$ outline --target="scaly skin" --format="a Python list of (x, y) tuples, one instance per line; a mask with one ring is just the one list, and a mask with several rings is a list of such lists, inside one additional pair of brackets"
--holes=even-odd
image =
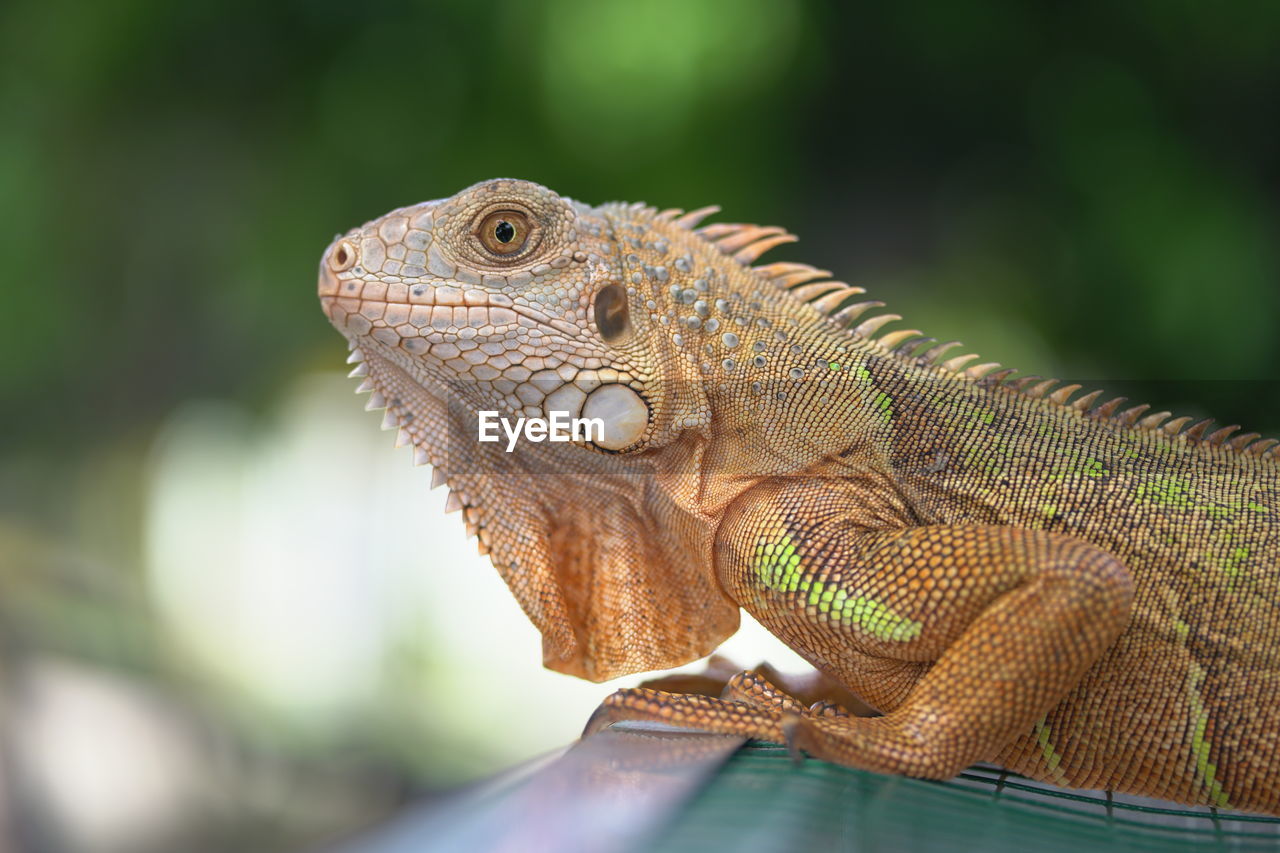
[[(736, 628), (740, 606), (831, 677), (884, 713), (876, 718), (853, 717), (828, 704), (805, 709), (752, 673), (733, 679), (722, 699), (635, 689), (611, 695), (590, 726), (639, 717), (790, 742), (816, 756), (875, 771), (943, 778), (984, 759), (1047, 782), (1280, 813), (1280, 483), (1274, 442), (1154, 415), (1009, 374), (928, 349), (917, 332), (878, 333), (883, 316), (849, 325), (875, 303), (849, 304), (859, 292), (799, 263), (750, 266), (765, 249), (793, 238), (778, 229), (697, 223), (706, 215), (615, 204), (591, 208), (524, 181), (499, 180), (389, 214), (335, 240), (322, 260), (319, 289), (325, 313), (352, 345), (358, 373), (420, 463), (428, 461), (544, 639), (547, 666), (595, 680), (682, 664), (708, 653)], [(477, 411), (539, 417), (552, 410), (602, 418), (606, 432), (594, 442), (493, 444), (477, 442)]]

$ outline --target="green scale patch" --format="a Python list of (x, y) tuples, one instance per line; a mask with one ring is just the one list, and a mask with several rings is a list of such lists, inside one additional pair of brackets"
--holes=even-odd
[(808, 605), (816, 608), (824, 618), (837, 620), (846, 626), (855, 627), (882, 641), (903, 642), (913, 640), (921, 633), (922, 623), (902, 616), (880, 601), (864, 596), (852, 595), (841, 587), (814, 579), (804, 570), (801, 554), (790, 537), (785, 535), (775, 541), (761, 540), (757, 546), (754, 566), (757, 577), (766, 588), (783, 593), (794, 593), (804, 596)]

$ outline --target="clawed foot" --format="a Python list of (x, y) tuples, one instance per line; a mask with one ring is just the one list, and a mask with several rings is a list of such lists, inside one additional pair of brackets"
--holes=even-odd
[(800, 745), (804, 728), (809, 720), (850, 717), (849, 711), (829, 700), (820, 700), (807, 707), (777, 687), (758, 671), (746, 670), (734, 675), (726, 682), (719, 698), (701, 694), (675, 693), (644, 687), (622, 689), (607, 697), (592, 715), (583, 733), (584, 738), (621, 721), (653, 721), (675, 726), (786, 744), (794, 759), (802, 760)]

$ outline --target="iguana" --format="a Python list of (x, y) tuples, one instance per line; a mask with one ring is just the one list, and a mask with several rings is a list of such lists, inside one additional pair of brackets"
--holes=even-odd
[[(586, 206), (533, 183), (505, 179), (482, 182), (453, 196), (396, 210), (334, 239), (320, 262), (319, 293), (327, 317), (347, 339), (370, 402), (434, 475), (541, 634), (548, 667), (594, 680), (680, 665), (707, 654), (735, 630), (742, 607), (815, 666), (883, 713), (853, 717), (829, 702), (806, 708), (751, 671), (731, 678), (722, 698), (626, 688), (606, 698), (591, 727), (633, 717), (787, 743), (816, 757), (875, 771), (943, 779), (982, 759), (1052, 783), (1272, 813), (1280, 811), (1280, 477), (1276, 441), (1133, 406), (959, 356), (913, 330), (881, 331), (895, 317), (825, 271), (797, 263), (755, 264), (762, 252), (795, 239), (779, 227), (700, 223), (719, 208), (657, 210), (639, 203)], [(485, 411), (535, 420), (559, 411), (603, 426), (589, 440), (480, 442), (478, 418)]]

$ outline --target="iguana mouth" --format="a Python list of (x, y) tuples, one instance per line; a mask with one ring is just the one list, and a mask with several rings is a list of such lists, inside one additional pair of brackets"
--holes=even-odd
[[(350, 334), (373, 337), (389, 347), (403, 347), (411, 352), (420, 353), (428, 343), (501, 337), (507, 332), (514, 338), (520, 328), (527, 329), (526, 335), (537, 337), (554, 327), (550, 320), (514, 303), (507, 295), (475, 289), (465, 290), (447, 285), (390, 283), (358, 279), (339, 280), (327, 275), (320, 278), (320, 297), (323, 309), (330, 320)], [(419, 341), (421, 349), (415, 349), (414, 341)]]

